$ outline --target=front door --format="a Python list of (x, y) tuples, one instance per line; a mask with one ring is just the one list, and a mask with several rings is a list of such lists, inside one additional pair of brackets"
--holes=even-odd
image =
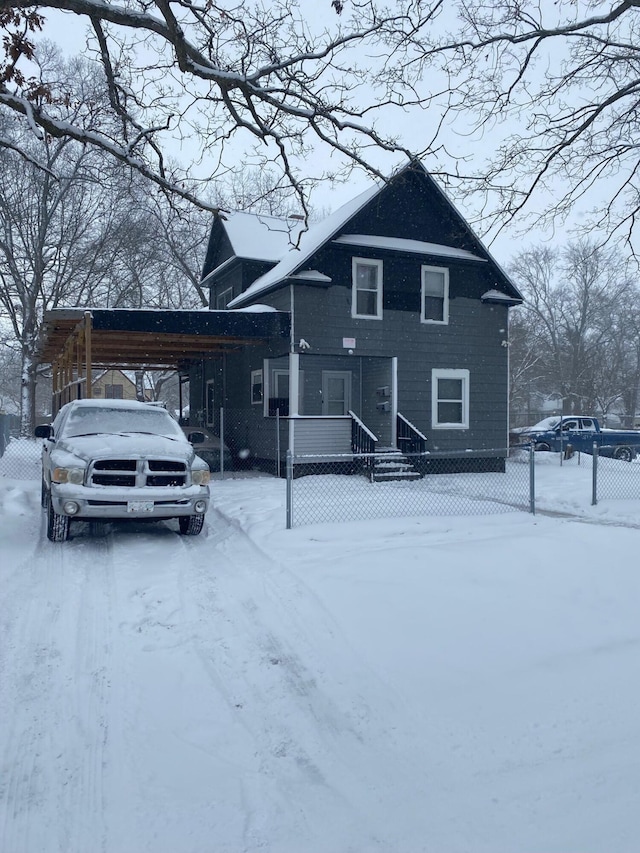
[(322, 415), (347, 415), (351, 407), (351, 372), (347, 371), (322, 371)]

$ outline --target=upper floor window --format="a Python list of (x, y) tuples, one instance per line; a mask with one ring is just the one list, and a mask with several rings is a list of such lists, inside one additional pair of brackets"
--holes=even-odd
[(353, 258), (352, 263), (352, 317), (357, 318), (382, 319), (383, 269), (383, 262), (379, 260), (372, 260), (360, 258)]
[(123, 384), (105, 384), (105, 397), (109, 399), (123, 399), (124, 395), (124, 388)]
[(447, 268), (427, 266), (422, 266), (421, 321), (427, 323), (438, 323), (447, 324), (449, 312), (449, 272)]
[(449, 429), (469, 429), (469, 369), (432, 369), (432, 428)]

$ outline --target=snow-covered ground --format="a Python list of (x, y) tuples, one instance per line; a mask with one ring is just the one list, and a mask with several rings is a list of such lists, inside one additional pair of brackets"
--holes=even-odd
[(213, 484), (213, 504), (201, 537), (180, 537), (174, 523), (111, 527), (104, 538), (92, 539), (81, 527), (68, 543), (47, 542), (37, 480), (0, 480), (0, 850), (5, 853), (412, 853), (635, 853), (640, 847), (640, 571), (640, 501), (605, 501), (591, 508), (591, 466), (550, 456), (537, 466), (538, 512), (465, 517), (425, 517), (318, 525), (284, 530), (285, 483), (269, 477), (239, 478)]

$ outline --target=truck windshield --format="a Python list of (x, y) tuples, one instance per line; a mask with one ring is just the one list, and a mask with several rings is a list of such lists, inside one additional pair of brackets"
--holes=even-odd
[(95, 407), (77, 407), (69, 416), (63, 429), (63, 437), (97, 434), (140, 433), (148, 433), (160, 435), (184, 441), (184, 434), (178, 425), (164, 409), (145, 409), (135, 410), (123, 408)]

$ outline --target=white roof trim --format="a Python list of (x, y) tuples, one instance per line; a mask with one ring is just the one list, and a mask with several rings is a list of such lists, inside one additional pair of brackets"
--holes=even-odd
[(317, 270), (305, 270), (294, 274), (291, 277), (297, 280), (303, 280), (320, 282), (325, 283), (332, 283), (332, 278)]
[(495, 289), (492, 289), (482, 294), (481, 299), (483, 301), (503, 302), (512, 303), (518, 303), (522, 301), (518, 299)]
[(467, 250), (443, 245), (402, 238), (397, 238), (374, 235), (347, 234), (337, 238), (334, 242), (340, 244), (380, 249), (408, 252), (475, 261), (483, 263), (487, 263), (486, 259), (480, 257)]
[(214, 269), (209, 272), (205, 278), (200, 281), (200, 284), (205, 284), (208, 280), (216, 275), (222, 271), (228, 266), (235, 260), (238, 258), (234, 255), (225, 260)]

